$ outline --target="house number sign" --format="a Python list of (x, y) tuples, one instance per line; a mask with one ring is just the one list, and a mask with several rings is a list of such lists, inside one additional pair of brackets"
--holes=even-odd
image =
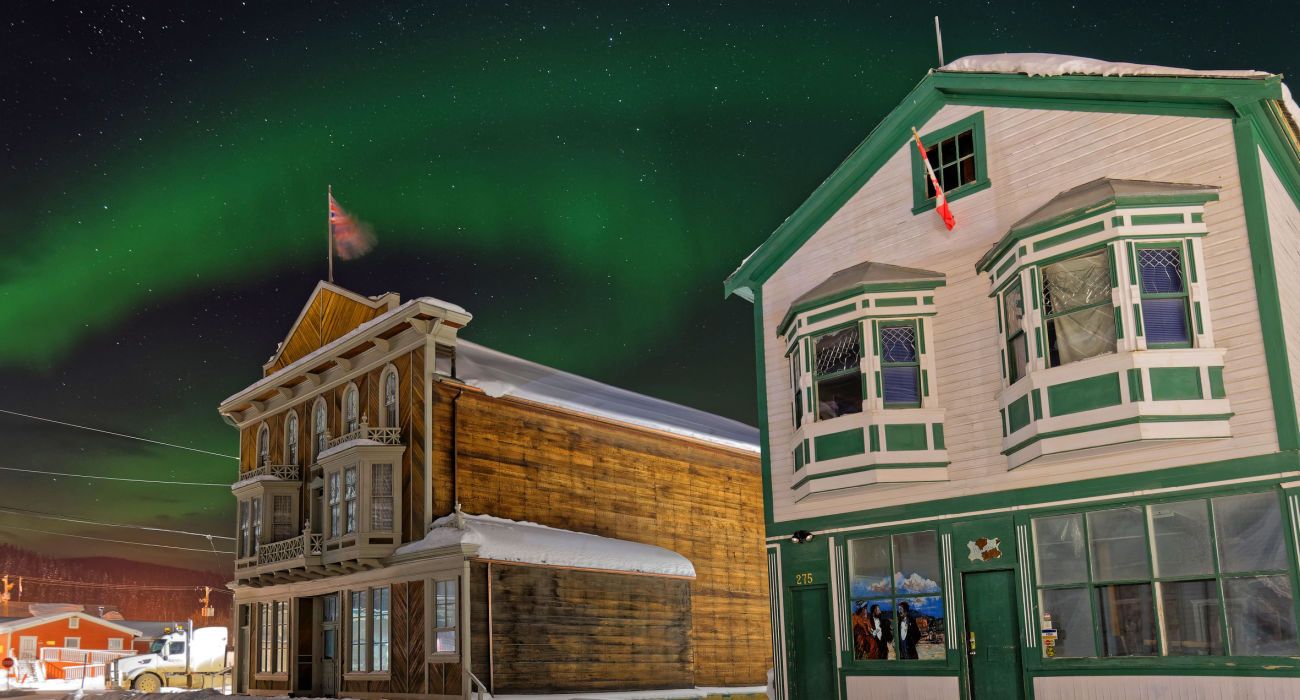
[(815, 581), (812, 573), (797, 573), (795, 577), (795, 585), (806, 585), (811, 584)]

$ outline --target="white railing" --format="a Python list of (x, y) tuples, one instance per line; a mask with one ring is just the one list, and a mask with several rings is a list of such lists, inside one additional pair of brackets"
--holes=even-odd
[(491, 694), (488, 689), (472, 672), (466, 671), (466, 675), (468, 679), (472, 684), (469, 690), (471, 694), (477, 693), (477, 700), (484, 700), (486, 692), (486, 698), (492, 698)]
[(41, 647), (40, 652), (40, 658), (42, 662), (72, 663), (81, 664), (93, 664), (100, 665), (112, 660), (134, 655), (136, 652), (129, 650), (97, 650), (62, 647)]
[(372, 427), (363, 419), (359, 428), (327, 441), (326, 448), (331, 449), (339, 445), (355, 440), (368, 439), (386, 445), (401, 445), (401, 429), (394, 427)]
[(283, 480), (297, 481), (299, 479), (300, 469), (298, 465), (263, 465), (239, 475), (239, 481), (244, 481), (260, 477), (269, 476)]
[(286, 540), (260, 545), (258, 552), (258, 566), (300, 559), (308, 555), (319, 556), (323, 549), (323, 534), (306, 533), (306, 534)]

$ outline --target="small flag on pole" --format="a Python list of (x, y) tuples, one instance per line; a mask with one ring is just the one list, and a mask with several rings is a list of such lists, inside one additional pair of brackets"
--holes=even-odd
[(368, 252), (374, 247), (375, 239), (369, 228), (344, 210), (329, 193), (329, 224), (333, 247), (341, 260), (350, 260), (360, 257)]
[(916, 129), (912, 128), (912, 133), (929, 180), (935, 192), (935, 198), (936, 210), (940, 215), (947, 229), (951, 231), (955, 225), (955, 218), (951, 211), (950, 206), (928, 158), (926, 150)]

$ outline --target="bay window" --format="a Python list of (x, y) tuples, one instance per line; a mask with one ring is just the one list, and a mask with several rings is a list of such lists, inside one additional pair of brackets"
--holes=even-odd
[(1013, 384), (1028, 373), (1029, 361), (1027, 338), (1023, 325), (1024, 313), (1023, 287), (1017, 280), (1003, 293), (1003, 316), (1005, 327), (1007, 360), (1007, 379), (1009, 384)]
[(1280, 504), (1274, 493), (1260, 492), (1034, 518), (1033, 522), (1039, 602), (1043, 625), (1058, 629), (1054, 657), (1188, 656), (1292, 656), (1300, 652)]
[(330, 518), (329, 533), (331, 538), (336, 538), (342, 536), (342, 521), (341, 514), (342, 503), (340, 487), (340, 475), (337, 471), (327, 474), (329, 514)]
[(251, 531), (250, 508), (250, 502), (245, 500), (240, 500), (238, 504), (238, 527), (237, 558), (243, 558), (248, 556), (251, 551), (250, 540)]
[(372, 475), (371, 484), (371, 530), (392, 530), (394, 525), (393, 482), (393, 465), (388, 463), (378, 464), (371, 464)]
[(861, 348), (859, 327), (856, 323), (837, 330), (825, 332), (814, 340), (814, 381), (819, 420), (823, 420), (861, 412), (863, 401), (862, 381), (860, 368)]
[(800, 362), (800, 354), (797, 346), (791, 353), (788, 358), (790, 366), (791, 387), (793, 394), (793, 403), (792, 412), (795, 429), (802, 427), (804, 399), (801, 383), (802, 369)]
[(257, 554), (262, 532), (262, 513), (261, 509), (262, 501), (261, 497), (255, 497), (250, 500), (251, 533), (248, 543), (247, 552), (249, 556), (254, 556)]
[(343, 528), (344, 534), (351, 534), (357, 532), (357, 503), (358, 493), (357, 466), (350, 466), (343, 470), (344, 479), (343, 496), (344, 509)]

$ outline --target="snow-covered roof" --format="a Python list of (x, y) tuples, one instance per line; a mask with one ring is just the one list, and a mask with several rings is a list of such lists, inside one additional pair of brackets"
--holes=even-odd
[(137, 637), (141, 636), (141, 631), (82, 612), (64, 612), (23, 618), (0, 623), (0, 633), (7, 633), (19, 630), (42, 625), (74, 617)]
[(757, 429), (737, 421), (609, 385), (520, 358), (461, 339), (456, 344), (456, 377), (494, 397), (511, 396), (548, 405), (664, 431), (674, 434), (754, 452), (759, 450)]
[(1215, 186), (1106, 178), (1100, 178), (1060, 193), (1040, 207), (1012, 225), (1012, 231), (1051, 220), (1062, 215), (1126, 197), (1175, 197), (1181, 195), (1213, 195), (1219, 188)]
[[(459, 545), (477, 545), (477, 558), (488, 560), (545, 566), (690, 577), (695, 577), (695, 570), (691, 562), (682, 555), (661, 547), (544, 526), (534, 523), (509, 520), (488, 515), (451, 514), (435, 521), (431, 530), (423, 539), (403, 545), (396, 550), (397, 555), (414, 553)], [(458, 517), (463, 525), (463, 529), (456, 524)]]
[(939, 69), (948, 72), (1013, 73), (1037, 76), (1084, 75), (1107, 76), (1146, 76), (1257, 79), (1269, 77), (1271, 73), (1255, 70), (1201, 70), (1142, 64), (1108, 61), (1084, 57), (1045, 53), (1003, 53), (967, 56), (951, 62)]

